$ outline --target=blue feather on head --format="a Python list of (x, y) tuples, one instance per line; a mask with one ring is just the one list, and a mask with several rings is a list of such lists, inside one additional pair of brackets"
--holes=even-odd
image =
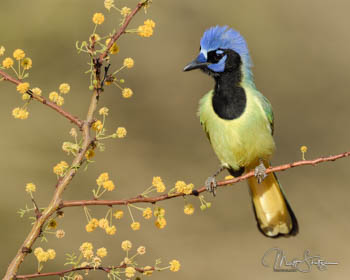
[(210, 28), (206, 30), (202, 37), (200, 42), (201, 48), (201, 52), (205, 57), (208, 52), (221, 48), (222, 49), (231, 49), (238, 53), (241, 57), (244, 67), (249, 69), (252, 65), (250, 57), (248, 48), (245, 40), (241, 34), (237, 31), (226, 26), (216, 26)]

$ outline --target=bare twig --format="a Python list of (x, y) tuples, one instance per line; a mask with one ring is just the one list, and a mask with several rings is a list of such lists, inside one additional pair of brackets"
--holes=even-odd
[[(68, 119), (73, 123), (77, 125), (80, 129), (82, 126), (82, 121), (78, 118), (69, 113), (64, 110), (59, 106), (54, 103), (49, 101), (43, 97), (33, 94), (30, 90), (26, 92), (34, 99), (47, 106), (56, 111), (63, 116)], [(1, 70), (0, 69), (0, 74), (4, 79), (5, 80), (17, 85), (21, 83), (21, 81), (11, 76), (5, 72)]]
[[(170, 199), (177, 197), (184, 196), (183, 192), (178, 194), (170, 195), (166, 194), (153, 197), (148, 197), (138, 196), (133, 198), (121, 200), (80, 200), (62, 201), (60, 208), (69, 207), (83, 206), (94, 205), (123, 205), (141, 203), (154, 203), (165, 200)], [(342, 158), (350, 156), (350, 152), (346, 152), (337, 155), (326, 157), (317, 158), (312, 160), (304, 160), (286, 164), (278, 166), (272, 167), (267, 168), (266, 173), (277, 172), (282, 171), (299, 166), (310, 165), (314, 166), (320, 163), (332, 161)], [(239, 177), (228, 180), (222, 181), (217, 182), (217, 186), (220, 187), (237, 183), (245, 180), (254, 176), (254, 170), (253, 170)], [(192, 195), (196, 196), (201, 193), (208, 190), (204, 186), (192, 191)]]

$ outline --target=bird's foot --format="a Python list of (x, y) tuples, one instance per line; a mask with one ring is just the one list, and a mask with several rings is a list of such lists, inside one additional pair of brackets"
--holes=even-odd
[(216, 196), (216, 192), (217, 184), (216, 180), (214, 176), (210, 177), (209, 176), (205, 183), (206, 188), (208, 192), (212, 193), (214, 197)]
[(263, 181), (267, 176), (266, 171), (266, 167), (264, 165), (263, 161), (261, 160), (259, 165), (255, 168), (254, 174), (257, 179), (257, 180), (259, 184), (263, 182)]

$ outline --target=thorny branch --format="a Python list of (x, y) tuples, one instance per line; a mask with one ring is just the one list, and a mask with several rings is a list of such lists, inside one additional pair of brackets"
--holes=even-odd
[[(46, 221), (59, 209), (62, 202), (61, 198), (64, 191), (71, 181), (85, 160), (85, 154), (95, 140), (90, 134), (91, 125), (94, 121), (94, 114), (96, 110), (99, 97), (102, 90), (101, 85), (101, 68), (105, 58), (108, 54), (109, 50), (114, 42), (124, 33), (131, 20), (142, 7), (148, 4), (148, 0), (145, 0), (140, 2), (126, 19), (122, 27), (113, 36), (105, 52), (98, 58), (94, 58), (94, 67), (97, 83), (95, 87), (85, 120), (82, 121), (68, 113), (54, 103), (48, 101), (43, 97), (34, 95), (30, 91), (26, 92), (31, 95), (33, 98), (55, 110), (62, 115), (80, 127), (82, 131), (83, 141), (81, 149), (74, 159), (69, 170), (63, 177), (58, 180), (53, 197), (47, 208), (37, 218), (30, 232), (8, 267), (3, 280), (8, 280), (15, 279), (18, 270), (26, 255), (31, 252), (31, 247), (39, 236)], [(14, 78), (0, 70), (0, 75), (4, 77), (4, 79), (18, 85), (18, 84), (22, 82)]]
[[(121, 200), (79, 200), (63, 201), (60, 206), (60, 208), (81, 206), (96, 205), (105, 205), (109, 206), (114, 205), (123, 205), (141, 203), (154, 203), (165, 200), (171, 199), (177, 197), (184, 196), (183, 192), (178, 194), (170, 195), (166, 194), (153, 197), (146, 197), (140, 196), (133, 198)], [(317, 158), (312, 160), (304, 160), (273, 167), (266, 168), (266, 173), (277, 172), (282, 171), (299, 166), (310, 165), (314, 166), (320, 163), (332, 161), (342, 158), (350, 156), (350, 152), (346, 152), (337, 155), (326, 157)], [(244, 175), (228, 180), (216, 182), (218, 187), (222, 187), (240, 182), (245, 180), (254, 176), (254, 169)], [(204, 186), (192, 191), (191, 195), (197, 196), (201, 193), (207, 191), (206, 187)]]

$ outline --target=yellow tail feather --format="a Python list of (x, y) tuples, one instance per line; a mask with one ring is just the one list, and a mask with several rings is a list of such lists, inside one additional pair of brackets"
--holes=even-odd
[(262, 183), (258, 184), (257, 179), (253, 177), (248, 180), (255, 214), (259, 230), (265, 235), (269, 237), (277, 237), (281, 235), (295, 235), (298, 230), (298, 226), (297, 221), (288, 203), (285, 198), (275, 174), (273, 173), (269, 173)]

